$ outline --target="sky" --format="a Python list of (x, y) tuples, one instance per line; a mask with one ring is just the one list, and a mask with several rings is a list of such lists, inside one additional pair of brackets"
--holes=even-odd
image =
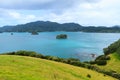
[(55, 22), (64, 23), (74, 22), (84, 26), (108, 26), (108, 27), (116, 25), (120, 25), (120, 0), (0, 0), (0, 27), (4, 26), (5, 25), (13, 25), (22, 24), (30, 22), (38, 21), (51, 21)]

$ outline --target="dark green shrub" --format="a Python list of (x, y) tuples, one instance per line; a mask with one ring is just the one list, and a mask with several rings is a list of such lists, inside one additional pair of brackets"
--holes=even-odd
[(33, 51), (27, 51), (22, 50), (15, 52), (15, 55), (28, 56), (35, 57), (37, 53)]
[(48, 55), (43, 57), (46, 59), (51, 60), (52, 60), (52, 57)]
[(103, 75), (106, 76), (106, 74)]
[(81, 61), (79, 59), (73, 58), (69, 58), (66, 60), (75, 61)]
[(116, 52), (116, 53), (120, 55), (120, 47), (119, 47)]
[(59, 61), (59, 58), (54, 56), (52, 58), (53, 61)]
[(110, 56), (106, 55), (102, 55), (98, 56), (95, 60), (95, 61), (100, 60), (110, 60)]
[(104, 48), (103, 51), (105, 55), (111, 54), (110, 53), (110, 52), (108, 48)]
[(45, 57), (41, 54), (36, 54), (36, 57), (38, 58), (42, 58)]
[(91, 78), (91, 75), (89, 74), (86, 75), (88, 76), (86, 77)]
[(34, 52), (30, 52), (29, 56), (32, 57), (36, 57), (37, 54)]
[(9, 53), (4, 53), (0, 55), (15, 55), (15, 52), (7, 52)]
[(99, 60), (95, 62), (98, 64), (96, 65), (106, 65), (107, 63), (107, 61), (105, 60)]
[(88, 63), (92, 64), (96, 64), (96, 61), (91, 61)]
[(20, 55), (25, 56), (29, 56), (29, 52), (27, 51), (22, 50), (15, 52), (15, 55)]
[(110, 56), (106, 56), (105, 59), (106, 60), (110, 60)]
[(103, 57), (106, 55), (102, 55), (98, 56), (95, 60), (95, 61), (99, 60), (103, 60)]
[(78, 63), (81, 61), (78, 59), (73, 58), (69, 58), (65, 60), (67, 61), (66, 62), (67, 64), (78, 65)]
[(59, 58), (59, 56), (57, 61), (59, 62), (63, 62), (64, 59), (63, 58)]
[(113, 43), (109, 46), (108, 47), (103, 49), (105, 55), (106, 55), (116, 52), (117, 50), (119, 54), (120, 52), (119, 53), (120, 49), (120, 38), (119, 40)]

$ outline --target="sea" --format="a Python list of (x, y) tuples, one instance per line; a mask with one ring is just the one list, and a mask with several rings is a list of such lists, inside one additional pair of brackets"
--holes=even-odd
[[(45, 55), (49, 55), (64, 58), (77, 58), (81, 61), (87, 61), (94, 60), (97, 56), (105, 54), (103, 52), (103, 48), (104, 48), (108, 46), (112, 43), (116, 41), (120, 38), (120, 33), (94, 33), (76, 32), (39, 32), (39, 35), (31, 35), (31, 33), (23, 32), (25, 33), (18, 32), (14, 32), (13, 31), (12, 36), (10, 32), (3, 32), (5, 33), (0, 33), (0, 53), (10, 52), (17, 51), (21, 50), (34, 51), (41, 54)], [(67, 39), (56, 39), (56, 36), (60, 34), (65, 34), (67, 35)], [(95, 55), (93, 58), (93, 54)]]

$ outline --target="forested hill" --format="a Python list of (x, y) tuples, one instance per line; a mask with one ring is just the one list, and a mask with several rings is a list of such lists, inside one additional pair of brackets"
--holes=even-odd
[(77, 31), (81, 30), (82, 26), (78, 25), (80, 24), (72, 23), (68, 23), (60, 24), (55, 22), (45, 21), (35, 21), (37, 22), (32, 22), (24, 24), (13, 26), (5, 26), (0, 29), (0, 31), (7, 32), (28, 32), (35, 31), (39, 32), (50, 31)]
[(90, 32), (109, 32), (107, 33), (112, 32), (120, 32), (120, 27), (119, 26), (109, 27), (99, 26), (101, 27), (91, 26), (83, 26), (76, 23), (67, 23), (61, 24), (56, 22), (44, 21), (35, 21), (37, 22), (32, 22), (24, 24), (17, 25), (13, 26), (4, 26), (0, 28), (0, 32), (29, 32), (34, 31), (38, 32), (53, 31), (75, 31)]

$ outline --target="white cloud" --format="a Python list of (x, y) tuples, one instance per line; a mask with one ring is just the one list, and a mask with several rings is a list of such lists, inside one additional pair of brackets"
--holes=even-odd
[(120, 25), (119, 21), (120, 21), (119, 17), (120, 17), (119, 13), (120, 13), (119, 9), (120, 7), (119, 5), (120, 1), (118, 0), (101, 0), (101, 1), (93, 3), (85, 2), (87, 3), (82, 3), (81, 5), (75, 6), (74, 7), (67, 10), (62, 14), (61, 15), (57, 15), (57, 13), (54, 17), (53, 15), (54, 19), (55, 20), (59, 22), (77, 22), (83, 25), (97, 25), (95, 26), (103, 25), (108, 26), (117, 25), (115, 24)]
[(21, 14), (16, 12), (9, 12), (9, 14), (12, 18), (19, 19), (21, 18)]
[[(54, 21), (62, 23), (67, 22), (76, 22), (83, 25), (102, 25), (109, 26), (116, 25), (120, 25), (119, 20), (120, 22), (119, 16), (120, 18), (119, 12), (120, 14), (120, 4), (119, 6), (120, 0), (75, 0), (54, 0), (1, 0), (0, 3), (0, 19), (4, 21), (5, 20), (9, 22), (19, 24), (31, 21), (42, 20), (47, 20)], [(29, 13), (28, 11), (29, 9)], [(7, 22), (6, 23), (7, 25)]]

